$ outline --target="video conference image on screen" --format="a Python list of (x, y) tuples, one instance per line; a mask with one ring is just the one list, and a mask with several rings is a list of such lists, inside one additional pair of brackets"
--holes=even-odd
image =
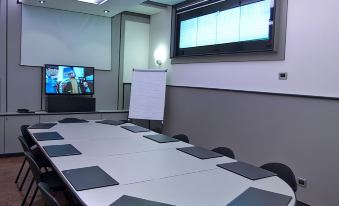
[(45, 93), (48, 94), (94, 94), (94, 68), (84, 67), (63, 66), (53, 65), (45, 65)]
[(265, 0), (258, 2), (242, 6), (197, 17), (185, 20), (180, 22), (180, 36), (179, 49), (211, 45), (258, 40), (269, 40), (269, 32), (271, 9), (271, 0)]

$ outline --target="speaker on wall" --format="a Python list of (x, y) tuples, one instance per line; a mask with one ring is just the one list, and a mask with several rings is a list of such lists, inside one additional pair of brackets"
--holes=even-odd
[(96, 103), (96, 99), (91, 97), (87, 97), (67, 96), (47, 96), (46, 99), (46, 105), (45, 103), (46, 108), (45, 108), (47, 112), (93, 112), (95, 111)]

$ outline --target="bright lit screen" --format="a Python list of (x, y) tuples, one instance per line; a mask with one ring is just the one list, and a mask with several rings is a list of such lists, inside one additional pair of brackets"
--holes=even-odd
[(180, 39), (179, 48), (186, 48), (211, 45), (246, 41), (263, 40), (268, 40), (269, 38), (270, 15), (271, 9), (271, 0), (265, 0), (258, 2), (227, 10), (221, 11), (206, 15), (186, 20), (180, 22)]

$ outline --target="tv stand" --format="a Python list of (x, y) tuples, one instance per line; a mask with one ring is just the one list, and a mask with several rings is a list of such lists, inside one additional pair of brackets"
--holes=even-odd
[(94, 112), (96, 109), (96, 99), (92, 97), (80, 96), (48, 96), (46, 97), (45, 110), (48, 112)]

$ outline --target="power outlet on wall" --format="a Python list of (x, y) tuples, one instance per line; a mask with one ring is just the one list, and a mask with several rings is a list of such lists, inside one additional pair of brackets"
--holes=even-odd
[(297, 180), (297, 184), (302, 187), (306, 187), (307, 185), (307, 180), (304, 178), (302, 178), (298, 177)]
[(280, 73), (279, 74), (279, 80), (287, 80), (288, 76), (288, 73), (286, 72), (282, 72)]

